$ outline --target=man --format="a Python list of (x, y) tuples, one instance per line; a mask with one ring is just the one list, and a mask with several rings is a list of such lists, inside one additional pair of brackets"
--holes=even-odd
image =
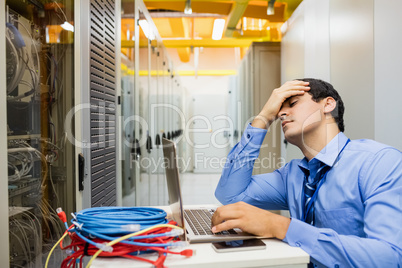
[[(287, 82), (279, 88), (275, 89), (260, 113), (246, 129), (241, 140), (231, 151), (216, 190), (216, 196), (225, 206), (218, 208), (212, 219), (212, 231), (217, 232), (236, 227), (259, 236), (279, 238), (292, 246), (299, 246), (310, 255), (312, 263), (319, 267), (401, 267), (402, 262), (402, 153), (396, 149), (370, 140), (349, 140), (344, 134), (343, 116), (344, 108), (342, 100), (330, 83), (315, 79), (301, 79)], [(268, 128), (278, 117), (282, 122), (282, 126), (286, 140), (300, 148), (305, 157), (301, 160), (292, 160), (281, 168), (270, 174), (252, 175), (253, 165)], [(271, 213), (266, 210), (289, 209), (291, 218)]]

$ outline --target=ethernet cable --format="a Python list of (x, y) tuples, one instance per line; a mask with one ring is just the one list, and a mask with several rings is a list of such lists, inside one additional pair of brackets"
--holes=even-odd
[[(156, 228), (167, 227), (175, 229), (181, 229), (181, 228), (175, 225), (167, 224), (158, 224), (160, 225), (153, 226), (138, 232), (126, 235), (122, 237), (116, 239), (106, 244), (105, 247), (106, 249), (122, 241), (132, 237), (135, 236), (140, 235), (147, 232), (152, 230)], [(102, 249), (99, 249), (93, 256), (88, 263), (86, 267), (87, 268), (89, 268), (93, 261), (102, 251)], [(177, 246), (183, 246), (183, 244), (177, 244)], [(176, 243), (172, 243), (172, 246), (177, 243), (176, 241)], [(156, 246), (156, 244), (153, 245)]]
[(94, 208), (85, 209), (75, 214), (73, 221), (79, 224), (85, 225), (86, 229), (103, 234), (122, 234), (127, 233), (121, 227), (126, 225), (135, 224), (140, 225), (142, 229), (158, 224), (164, 224), (168, 223), (166, 217), (167, 215), (165, 211), (156, 208), (124, 207), (96, 207)]
[[(167, 254), (178, 254), (188, 257), (193, 255), (193, 251), (189, 249), (177, 252), (168, 250), (171, 247), (180, 247), (188, 245), (188, 242), (174, 239), (184, 233), (183, 229), (175, 225), (167, 223), (166, 214), (163, 210), (155, 208), (127, 207), (97, 207), (93, 208), (85, 209), (80, 212), (73, 214), (72, 225), (68, 228), (65, 214), (60, 207), (57, 210), (58, 216), (64, 223), (72, 240), (70, 245), (63, 247), (62, 242), (66, 234), (56, 243), (63, 249), (69, 251), (69, 255), (60, 266), (66, 267), (73, 263), (82, 264), (83, 255), (92, 255), (87, 267), (89, 267), (94, 259), (101, 254), (101, 256), (119, 256), (149, 262), (158, 267), (162, 267)], [(156, 261), (139, 257), (136, 255), (154, 250), (160, 254)], [(54, 247), (47, 258), (49, 259)]]

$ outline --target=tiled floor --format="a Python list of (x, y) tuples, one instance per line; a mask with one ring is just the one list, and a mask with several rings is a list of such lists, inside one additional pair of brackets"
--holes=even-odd
[[(182, 173), (180, 175), (181, 185), (181, 189), (183, 196), (183, 203), (187, 205), (202, 204), (219, 204), (219, 202), (214, 195), (215, 189), (220, 177), (220, 174), (206, 174)], [(149, 175), (144, 173), (141, 176), (140, 199), (140, 203), (135, 206), (158, 206), (168, 205), (168, 198), (166, 180), (163, 174), (153, 174)], [(134, 206), (135, 204), (135, 195), (133, 192), (132, 194), (123, 198), (123, 206)]]

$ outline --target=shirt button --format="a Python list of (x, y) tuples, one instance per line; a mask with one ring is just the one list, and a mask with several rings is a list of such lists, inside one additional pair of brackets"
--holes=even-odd
[(337, 264), (336, 263), (334, 267), (336, 268), (339, 268), (339, 265)]
[(230, 163), (233, 163), (233, 160), (230, 160)]
[(247, 134), (247, 138), (250, 139), (250, 134)]
[(297, 242), (294, 244), (298, 247), (300, 247), (302, 245), (298, 242)]

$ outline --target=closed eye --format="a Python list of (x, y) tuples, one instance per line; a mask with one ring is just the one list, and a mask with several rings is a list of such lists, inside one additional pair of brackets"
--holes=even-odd
[(291, 107), (292, 107), (298, 102), (296, 101), (292, 102), (288, 105)]

